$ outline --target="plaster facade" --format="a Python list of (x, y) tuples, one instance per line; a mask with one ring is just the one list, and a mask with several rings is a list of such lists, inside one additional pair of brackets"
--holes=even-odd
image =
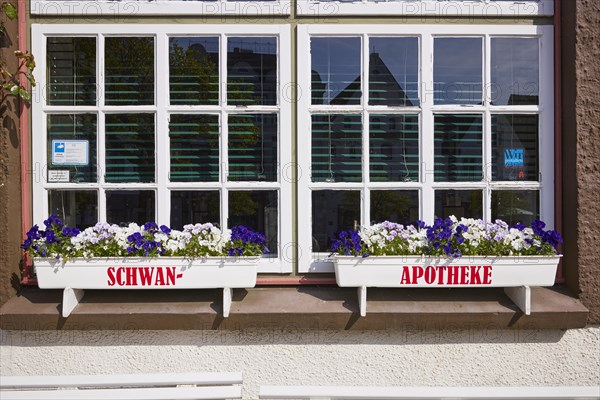
[(563, 331), (543, 330), (499, 330), (491, 328), (474, 330), (417, 330), (360, 332), (309, 330), (172, 331), (2, 331), (0, 354), (0, 375), (52, 375), (214, 371), (243, 372), (243, 395), (245, 399), (257, 399), (259, 385), (457, 386), (596, 386), (600, 380), (600, 327)]

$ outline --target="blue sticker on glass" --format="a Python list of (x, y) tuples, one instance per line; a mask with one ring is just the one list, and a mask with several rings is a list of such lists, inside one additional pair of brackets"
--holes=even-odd
[(57, 153), (64, 153), (65, 151), (65, 143), (63, 142), (54, 142), (54, 152)]
[(505, 167), (524, 167), (524, 148), (518, 148), (516, 149), (505, 149), (504, 154), (504, 163)]

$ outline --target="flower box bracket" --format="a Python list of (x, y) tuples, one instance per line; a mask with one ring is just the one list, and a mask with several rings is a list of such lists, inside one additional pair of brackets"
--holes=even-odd
[[(503, 289), (505, 293), (519, 308), (525, 315), (531, 315), (531, 290), (529, 286), (521, 286), (519, 287), (508, 287)], [(367, 286), (361, 286), (357, 288), (359, 308), (361, 317), (365, 317), (367, 310)]]
[[(83, 298), (86, 290), (80, 289), (75, 289), (68, 287), (63, 290), (62, 311), (62, 318), (68, 318), (73, 311)], [(233, 288), (223, 288), (223, 317), (225, 318), (229, 317), (232, 302)]]

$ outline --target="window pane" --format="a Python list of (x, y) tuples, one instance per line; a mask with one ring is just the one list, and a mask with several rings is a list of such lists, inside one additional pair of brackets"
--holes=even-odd
[(334, 114), (330, 115), (312, 115), (312, 182), (360, 182), (362, 178), (362, 124), (360, 115)]
[(80, 183), (97, 181), (97, 116), (93, 114), (68, 114), (62, 115), (52, 114), (47, 116), (47, 127), (48, 131), (47, 142), (48, 169), (47, 176), (48, 182), (65, 182)]
[(343, 230), (357, 228), (361, 220), (360, 204), (361, 200), (360, 191), (355, 190), (349, 191), (322, 190), (322, 191), (312, 191), (312, 252), (324, 252), (330, 249), (331, 242), (337, 238), (337, 234)]
[(407, 106), (419, 106), (418, 90), (419, 86), (418, 64), (418, 40), (415, 36), (410, 38), (369, 38), (369, 105)]
[(510, 225), (516, 224), (518, 222), (529, 225), (535, 220), (539, 219), (539, 191), (535, 190), (503, 190), (501, 191), (492, 191), (492, 220), (501, 219), (505, 221)]
[(278, 251), (278, 194), (275, 190), (268, 191), (229, 191), (229, 213), (228, 228), (238, 225), (243, 225), (266, 235), (267, 245), (270, 251), (269, 255), (276, 256)]
[(228, 181), (277, 181), (277, 136), (278, 126), (276, 114), (239, 114), (229, 116), (228, 124), (229, 134), (228, 138), (229, 156), (229, 168)]
[(348, 105), (361, 103), (361, 40), (358, 36), (351, 38), (311, 38), (312, 98), (312, 104)]
[(174, 182), (219, 181), (219, 117), (215, 115), (199, 115), (181, 114), (170, 116), (169, 128), (170, 146), (170, 180)]
[(370, 203), (371, 224), (387, 221), (399, 223), (404, 225), (413, 224), (419, 219), (419, 194), (418, 190), (372, 190), (370, 193), (371, 199)]
[(482, 104), (482, 38), (434, 38), (434, 104)]
[(220, 196), (219, 191), (171, 191), (171, 208), (170, 227), (174, 229), (182, 230), (184, 225), (188, 224), (203, 223), (209, 222), (220, 227)]
[(170, 103), (174, 105), (218, 105), (219, 95), (219, 37), (171, 37), (169, 41), (170, 87)]
[(537, 38), (491, 38), (491, 104), (496, 105), (533, 105), (538, 104), (539, 90), (539, 42)]
[(229, 37), (228, 42), (228, 56), (227, 66), (228, 70), (227, 87), (227, 102), (231, 105), (277, 105), (277, 39), (273, 37)]
[(143, 105), (154, 104), (154, 38), (148, 37), (106, 37), (105, 42), (105, 96), (107, 105)]
[(106, 119), (106, 169), (105, 178), (106, 182), (155, 182), (155, 153), (154, 114), (107, 114)]
[(147, 222), (155, 221), (155, 192), (152, 190), (106, 190), (107, 222), (111, 224), (126, 225), (132, 222), (142, 225)]
[(509, 180), (521, 180), (538, 181), (538, 170), (539, 157), (538, 152), (538, 115), (526, 115), (508, 114), (506, 115), (492, 115), (492, 168), (494, 181)]
[(49, 210), (51, 214), (55, 214), (64, 221), (65, 224), (72, 228), (77, 227), (81, 229), (95, 225), (98, 221), (98, 198), (97, 191), (90, 190), (84, 191), (62, 190), (48, 190)]
[(446, 218), (453, 215), (460, 219), (461, 217), (479, 219), (483, 218), (483, 194), (482, 190), (435, 190), (435, 218)]
[(482, 116), (477, 114), (439, 114), (434, 117), (435, 125), (435, 181), (457, 182), (464, 181), (480, 181), (482, 177)]
[(48, 37), (47, 42), (47, 75), (49, 83), (47, 87), (47, 104), (52, 105), (96, 105), (96, 38), (88, 37)]
[(418, 181), (419, 175), (419, 123), (417, 115), (401, 115), (371, 115), (370, 120), (369, 147), (370, 161), (370, 181)]

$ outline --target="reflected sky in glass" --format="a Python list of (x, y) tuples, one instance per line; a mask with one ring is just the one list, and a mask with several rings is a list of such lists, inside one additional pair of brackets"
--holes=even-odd
[(311, 38), (312, 93), (312, 104), (334, 104), (341, 105), (360, 104), (361, 92), (361, 40), (358, 36), (348, 38)]
[(369, 105), (407, 106), (419, 106), (418, 89), (419, 84), (418, 63), (418, 39), (414, 37), (389, 37), (385, 38), (369, 38)]
[(539, 40), (535, 38), (491, 38), (491, 104), (496, 105), (538, 105), (539, 87)]
[(482, 38), (434, 38), (434, 104), (482, 104)]

